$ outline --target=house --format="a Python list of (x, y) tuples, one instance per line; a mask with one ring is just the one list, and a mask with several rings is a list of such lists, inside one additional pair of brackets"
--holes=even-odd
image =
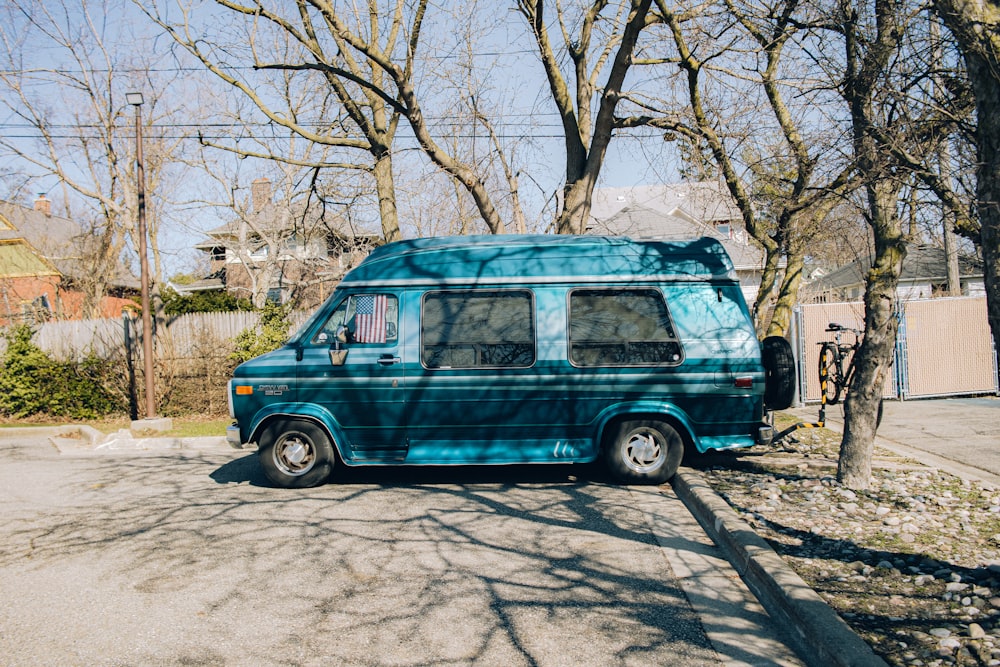
[[(946, 288), (946, 259), (944, 248), (928, 245), (910, 245), (904, 260), (897, 290), (897, 299), (901, 301), (923, 299), (944, 295)], [(800, 297), (801, 303), (831, 303), (857, 301), (864, 298), (866, 277), (871, 267), (872, 259), (866, 256), (830, 272), (803, 286)], [(982, 261), (975, 257), (959, 256), (960, 281), (962, 296), (985, 296), (985, 287)]]
[(124, 309), (134, 309), (138, 306), (131, 297), (138, 292), (140, 282), (122, 266), (117, 266), (108, 283), (109, 288), (96, 307), (97, 312), (84, 312), (85, 297), (83, 286), (94, 271), (86, 245), (91, 236), (79, 225), (70, 219), (52, 214), (51, 201), (41, 194), (31, 208), (0, 200), (0, 327), (18, 323), (36, 323), (50, 319), (76, 320), (87, 317), (118, 318)]
[(732, 259), (747, 302), (752, 303), (756, 299), (764, 264), (764, 252), (750, 237), (743, 227), (742, 214), (723, 184), (712, 182), (685, 183), (596, 189), (594, 193), (587, 233), (595, 234), (628, 236), (635, 239), (686, 240), (707, 236), (718, 239), (726, 249)]
[(251, 188), (251, 209), (239, 218), (207, 232), (208, 238), (194, 246), (208, 255), (210, 267), (208, 276), (191, 284), (174, 286), (180, 294), (206, 290), (222, 290), (260, 303), (259, 296), (278, 303), (294, 302), (298, 307), (308, 309), (319, 305), (332, 291), (343, 275), (381, 241), (381, 235), (354, 229), (343, 216), (343, 207), (331, 210), (315, 197), (306, 204), (275, 203), (270, 180), (261, 177), (253, 182)]

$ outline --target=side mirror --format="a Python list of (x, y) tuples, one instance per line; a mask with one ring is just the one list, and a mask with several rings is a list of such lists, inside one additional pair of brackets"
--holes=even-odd
[(348, 349), (340, 347), (339, 343), (335, 343), (330, 349), (329, 352), (331, 365), (336, 366), (342, 366), (346, 363), (346, 359), (348, 354)]

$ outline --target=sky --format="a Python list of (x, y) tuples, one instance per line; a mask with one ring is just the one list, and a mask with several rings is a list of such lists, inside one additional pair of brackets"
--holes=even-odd
[[(475, 76), (481, 79), (479, 92), (485, 105), (501, 110), (499, 132), (509, 141), (520, 141), (517, 166), (522, 172), (520, 192), (530, 221), (551, 218), (554, 195), (562, 185), (565, 169), (562, 129), (548, 96), (547, 85), (523, 17), (503, 4), (481, 2), (474, 11), (480, 22), (469, 31), (476, 40)], [(122, 99), (125, 90), (146, 90), (143, 112), (154, 123), (145, 132), (147, 144), (160, 138), (168, 142), (190, 127), (193, 114), (216, 102), (233, 99), (226, 85), (205, 75), (187, 59), (177, 56), (177, 47), (128, 2), (107, 0), (107, 10), (91, 2), (89, 14), (113, 61), (113, 80), (106, 82), (120, 107), (118, 120), (125, 143), (134, 137), (132, 112)], [(200, 254), (193, 246), (204, 238), (204, 232), (224, 222), (225, 212), (197, 205), (196, 200), (224, 198), (229, 193), (206, 193), (212, 179), (177, 168), (160, 187), (170, 190), (169, 201), (191, 200), (186, 206), (172, 206), (169, 219), (164, 219), (158, 240), (164, 257), (166, 277), (193, 269)], [(616, 187), (678, 181), (676, 147), (663, 141), (661, 132), (647, 131), (613, 140), (601, 177), (600, 186)], [(19, 34), (29, 34), (28, 15), (39, 25), (45, 15), (30, 7), (37, 0), (9, 0), (3, 17), (9, 28), (1, 30), (12, 58), (0, 67), (7, 76), (34, 68), (57, 67), (64, 75), (81, 71), (69, 52), (36, 35), (28, 43), (16, 44)], [(424, 29), (425, 56), (439, 58), (443, 67), (463, 60), (460, 24), (448, 11), (468, 12), (467, 3), (434, 4)], [(86, 121), (85, 110), (65, 102), (59, 110), (58, 99), (73, 99), (69, 90), (56, 90), (51, 77), (32, 77), (29, 93), (37, 100), (51, 100), (51, 109), (68, 135)], [(0, 136), (11, 142), (30, 143), (33, 137), (9, 88), (0, 92), (11, 104), (0, 108)], [(395, 144), (397, 172), (413, 169), (432, 174), (433, 170), (419, 152), (410, 128), (403, 122)], [(252, 158), (241, 162), (217, 153), (222, 170), (248, 195), (250, 181), (267, 173), (267, 165)], [(22, 204), (44, 191), (59, 206), (63, 191), (56, 176), (48, 175), (31, 182), (22, 192)], [(72, 2), (44, 5), (55, 22), (70, 30), (81, 24), (82, 11)], [(423, 91), (445, 90), (447, 82), (431, 69), (418, 83)], [(7, 159), (2, 168), (17, 174), (40, 172), (37, 165)], [(153, 71), (143, 78), (141, 68), (134, 68), (135, 50), (152, 57)], [(97, 81), (112, 69), (99, 59), (91, 61)], [(209, 17), (212, 31), (227, 31), (232, 27), (223, 18)], [(207, 135), (229, 132), (200, 122), (199, 130)], [(436, 99), (428, 95), (427, 116), (434, 119)], [(434, 121), (446, 127), (448, 109), (442, 108)], [(376, 224), (374, 212), (357, 211), (359, 218)], [(69, 165), (85, 180), (85, 164)], [(157, 198), (156, 184), (147, 184), (149, 198)], [(164, 4), (173, 19), (180, 15), (171, 4)], [(409, 174), (398, 174), (404, 192)], [(210, 11), (212, 4), (198, 3), (202, 11)], [(84, 34), (80, 43), (96, 47)], [(187, 149), (197, 140), (187, 139)], [(22, 2), (28, 11), (17, 11)]]

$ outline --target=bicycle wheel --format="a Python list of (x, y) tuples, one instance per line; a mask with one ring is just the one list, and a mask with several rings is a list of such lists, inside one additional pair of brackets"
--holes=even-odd
[(841, 390), (841, 386), (838, 381), (841, 378), (837, 364), (837, 350), (835, 346), (831, 344), (823, 344), (820, 354), (819, 361), (819, 374), (821, 391), (825, 398), (826, 403), (832, 405), (837, 404), (840, 398)]

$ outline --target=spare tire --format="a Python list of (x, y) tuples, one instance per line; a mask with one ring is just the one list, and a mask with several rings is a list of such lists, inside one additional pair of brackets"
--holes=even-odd
[(769, 336), (762, 341), (762, 355), (761, 360), (765, 370), (765, 384), (764, 403), (766, 408), (770, 410), (784, 410), (791, 406), (794, 400), (796, 379), (795, 361), (790, 343), (784, 338), (779, 336)]

